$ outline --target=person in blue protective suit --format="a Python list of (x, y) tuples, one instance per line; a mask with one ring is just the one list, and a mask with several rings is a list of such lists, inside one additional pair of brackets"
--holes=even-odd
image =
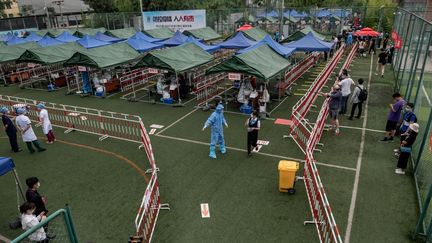
[(209, 157), (215, 159), (216, 157), (215, 148), (216, 144), (220, 144), (220, 152), (223, 154), (227, 153), (226, 152), (223, 130), (223, 125), (225, 125), (228, 129), (228, 125), (225, 119), (223, 114), (223, 110), (224, 108), (222, 104), (218, 104), (215, 111), (210, 116), (205, 123), (204, 127), (202, 128), (203, 132), (207, 127), (211, 126), (211, 135), (210, 150)]
[(353, 44), (353, 39), (352, 32), (349, 32), (347, 37), (347, 41), (345, 42), (347, 42), (347, 46), (349, 46)]

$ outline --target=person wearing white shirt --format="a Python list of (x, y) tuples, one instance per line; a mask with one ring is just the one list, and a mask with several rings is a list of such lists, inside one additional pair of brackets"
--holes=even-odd
[(344, 80), (343, 78), (338, 84), (341, 88), (342, 95), (341, 106), (340, 114), (345, 114), (347, 110), (347, 102), (349, 97), (351, 93), (351, 85), (353, 85), (355, 84), (353, 80), (349, 77), (348, 76), (344, 76)]
[(47, 144), (51, 144), (55, 141), (55, 137), (53, 132), (52, 131), (52, 126), (49, 117), (47, 109), (46, 109), (44, 104), (40, 103), (37, 106), (37, 108), (39, 112), (39, 120), (42, 127), (43, 132), (46, 136), (47, 138)]
[(30, 153), (34, 153), (35, 151), (32, 145), (34, 145), (38, 150), (38, 152), (42, 152), (46, 150), (46, 149), (41, 147), (34, 132), (32, 128), (30, 119), (26, 116), (25, 117), (26, 110), (23, 108), (18, 108), (16, 112), (17, 112), (18, 116), (16, 118), (16, 123), (17, 127), (21, 133), (23, 141), (25, 142), (30, 152)]
[[(36, 216), (33, 214), (36, 208), (35, 204), (31, 202), (25, 202), (24, 204), (20, 206), (21, 218), (22, 229), (26, 231), (37, 225), (42, 221), (46, 219), (45, 213), (43, 211), (40, 215)], [(48, 243), (50, 239), (47, 235), (43, 227), (39, 227), (36, 231), (29, 235), (29, 240), (33, 242), (44, 243)]]

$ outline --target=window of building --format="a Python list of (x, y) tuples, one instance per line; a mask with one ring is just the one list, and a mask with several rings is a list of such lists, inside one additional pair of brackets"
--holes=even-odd
[(9, 18), (11, 18), (15, 16), (13, 14), (9, 14)]

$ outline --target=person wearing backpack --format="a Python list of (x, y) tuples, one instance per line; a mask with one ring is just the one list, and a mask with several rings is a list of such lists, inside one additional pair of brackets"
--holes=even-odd
[[(407, 103), (406, 107), (405, 108), (405, 112), (403, 116), (402, 123), (400, 127), (399, 131), (401, 142), (405, 140), (409, 133), (409, 128), (411, 124), (416, 123), (417, 123), (417, 118), (413, 111), (414, 107), (414, 104), (412, 103)], [(399, 156), (400, 152), (399, 149), (394, 149), (395, 155), (395, 156)]]
[(367, 98), (368, 94), (367, 91), (363, 85), (364, 81), (364, 80), (360, 78), (357, 85), (354, 89), (353, 94), (351, 99), (352, 107), (350, 117), (347, 119), (352, 120), (353, 120), (353, 117), (357, 107), (358, 107), (358, 112), (356, 118), (360, 119), (359, 118), (361, 117), (363, 102), (365, 102)]

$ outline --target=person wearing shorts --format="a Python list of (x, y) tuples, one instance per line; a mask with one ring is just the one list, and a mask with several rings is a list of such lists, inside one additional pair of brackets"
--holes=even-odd
[(342, 97), (342, 94), (340, 90), (340, 86), (338, 85), (334, 85), (330, 93), (325, 93), (324, 95), (330, 98), (329, 107), (329, 112), (331, 119), (331, 130), (335, 132), (336, 136), (340, 134), (339, 127), (339, 123), (338, 118), (340, 110)]
[(393, 141), (395, 133), (397, 128), (397, 124), (399, 121), (401, 117), (401, 113), (405, 104), (405, 102), (400, 94), (401, 93), (395, 93), (394, 95), (393, 93), (394, 104), (390, 104), (390, 109), (387, 117), (387, 121), (385, 129), (385, 137), (381, 140), (379, 141), (383, 142), (386, 142)]

